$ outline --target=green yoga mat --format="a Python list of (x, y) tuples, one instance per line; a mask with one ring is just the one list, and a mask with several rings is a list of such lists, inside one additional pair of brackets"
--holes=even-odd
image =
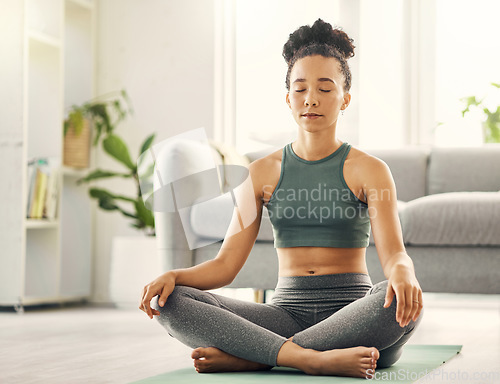
[[(205, 383), (221, 384), (225, 383), (232, 384), (294, 383), (304, 383), (305, 379), (310, 383), (327, 383), (332, 384), (355, 383), (367, 383), (366, 379), (328, 376), (309, 376), (297, 370), (279, 367), (269, 371), (247, 372), (214, 373), (202, 374), (198, 373), (192, 367), (162, 374), (134, 382), (134, 384), (158, 384), (163, 383), (182, 384)], [(412, 383), (420, 379), (446, 362), (461, 351), (462, 345), (406, 345), (400, 359), (394, 366), (384, 369), (377, 369), (373, 381), (382, 381), (386, 383)]]

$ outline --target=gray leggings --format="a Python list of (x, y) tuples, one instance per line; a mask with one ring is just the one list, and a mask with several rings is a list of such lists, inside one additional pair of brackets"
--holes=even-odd
[(192, 348), (212, 346), (243, 359), (275, 366), (278, 352), (287, 339), (293, 336), (293, 342), (300, 346), (320, 351), (358, 346), (375, 347), (380, 351), (380, 358), (377, 363), (378, 368), (387, 367), (395, 363), (401, 355), (403, 346), (410, 337), (422, 317), (402, 328), (396, 321), (396, 298), (388, 308), (383, 308), (387, 286), (387, 281), (372, 285), (369, 275), (358, 273), (306, 276), (280, 277), (271, 304), (260, 304), (233, 299), (185, 286), (176, 286), (163, 308), (159, 307), (156, 298), (152, 301), (152, 307), (160, 311), (159, 321), (167, 330), (170, 335)]

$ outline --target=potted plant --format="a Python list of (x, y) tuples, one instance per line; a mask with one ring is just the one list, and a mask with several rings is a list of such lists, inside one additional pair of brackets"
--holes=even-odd
[(73, 105), (69, 108), (67, 117), (64, 121), (63, 127), (64, 139), (63, 164), (70, 167), (81, 168), (88, 168), (91, 138), (93, 132), (93, 145), (96, 146), (103, 135), (105, 136), (112, 133), (117, 125), (127, 117), (127, 115), (132, 113), (128, 96), (125, 90), (111, 92), (92, 99), (80, 105)]
[(81, 106), (73, 106), (65, 126), (71, 126), (76, 130), (88, 121), (93, 128), (94, 139), (92, 145), (95, 147), (100, 145), (103, 151), (122, 167), (122, 171), (107, 170), (99, 168), (92, 170), (85, 176), (77, 180), (77, 184), (87, 183), (115, 178), (129, 179), (133, 182), (133, 186), (129, 194), (114, 192), (104, 188), (93, 186), (89, 186), (89, 196), (97, 200), (99, 208), (108, 211), (117, 211), (131, 221), (131, 225), (147, 236), (115, 236), (112, 243), (111, 256), (110, 291), (111, 300), (118, 304), (135, 303), (137, 299), (137, 290), (152, 276), (156, 276), (160, 268), (160, 263), (156, 253), (155, 236), (155, 224), (153, 212), (146, 208), (142, 196), (141, 188), (148, 184), (152, 178), (155, 164), (141, 164), (147, 156), (140, 156), (150, 148), (155, 138), (155, 134), (148, 136), (143, 142), (140, 148), (137, 160), (133, 159), (127, 144), (116, 132), (117, 127), (132, 111), (128, 97), (124, 90), (118, 94), (114, 93), (103, 96), (86, 103)]
[[(78, 184), (85, 183), (96, 180), (117, 177), (132, 179), (136, 184), (134, 196), (126, 196), (110, 192), (104, 189), (91, 187), (89, 191), (90, 197), (98, 200), (99, 207), (108, 211), (118, 211), (128, 218), (133, 220), (132, 226), (143, 231), (148, 235), (154, 236), (154, 218), (152, 212), (145, 208), (142, 198), (140, 189), (137, 162), (132, 160), (130, 153), (126, 144), (115, 132), (117, 126), (133, 113), (128, 95), (125, 90), (108, 93), (86, 102), (81, 105), (73, 105), (70, 109), (67, 118), (64, 122), (64, 139), (71, 136), (78, 137), (87, 136), (84, 140), (89, 141), (91, 129), (93, 137), (92, 145), (96, 147), (101, 143), (103, 151), (126, 168), (126, 172), (119, 172), (97, 169), (77, 181)], [(153, 134), (144, 141), (141, 147), (139, 156), (151, 146), (155, 135)], [(118, 202), (132, 204), (133, 210), (123, 208)], [(152, 175), (154, 169), (150, 168), (150, 175), (144, 174), (140, 177), (145, 178)], [(67, 151), (65, 146), (65, 164), (68, 165), (66, 161), (66, 152), (70, 153), (75, 151)]]
[[(474, 96), (470, 96), (460, 99), (465, 103), (465, 107), (462, 111), (462, 116), (465, 117), (465, 114), (469, 112), (471, 107), (475, 107), (481, 109), (483, 113), (485, 118), (482, 123), (484, 139), (485, 143), (500, 143), (500, 105), (496, 107), (496, 110), (491, 110), (485, 105), (486, 97), (479, 100)], [(500, 83), (491, 83), (491, 85), (497, 89), (500, 88)]]

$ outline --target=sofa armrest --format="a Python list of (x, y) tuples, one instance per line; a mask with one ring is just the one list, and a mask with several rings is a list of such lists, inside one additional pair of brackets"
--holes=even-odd
[(167, 270), (192, 266), (194, 261), (193, 251), (196, 247), (197, 238), (192, 229), (189, 218), (192, 204), (201, 197), (220, 192), (217, 177), (215, 183), (206, 183), (206, 173), (216, 172), (217, 161), (219, 161), (217, 152), (210, 147), (207, 142), (183, 139), (173, 139), (165, 142), (156, 155), (153, 205), (155, 220), (157, 251), (163, 264), (163, 269)]

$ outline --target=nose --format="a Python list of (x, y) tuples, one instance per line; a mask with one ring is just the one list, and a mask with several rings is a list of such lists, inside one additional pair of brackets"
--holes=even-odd
[(317, 106), (318, 105), (318, 101), (312, 93), (308, 93), (305, 98), (304, 101), (304, 105), (307, 107), (313, 106)]

